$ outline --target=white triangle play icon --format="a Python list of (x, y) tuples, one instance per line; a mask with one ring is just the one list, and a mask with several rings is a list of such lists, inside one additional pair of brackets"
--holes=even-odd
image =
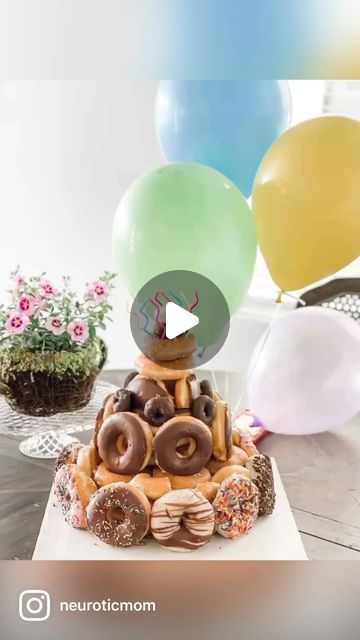
[(199, 323), (199, 319), (196, 315), (189, 312), (173, 302), (168, 302), (165, 309), (166, 315), (166, 336), (169, 340), (175, 338), (181, 334), (195, 326)]

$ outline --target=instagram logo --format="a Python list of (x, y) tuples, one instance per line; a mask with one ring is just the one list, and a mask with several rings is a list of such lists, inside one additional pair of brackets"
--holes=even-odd
[(19, 614), (21, 619), (25, 621), (36, 622), (46, 621), (50, 615), (50, 597), (48, 592), (44, 590), (24, 590), (19, 597)]

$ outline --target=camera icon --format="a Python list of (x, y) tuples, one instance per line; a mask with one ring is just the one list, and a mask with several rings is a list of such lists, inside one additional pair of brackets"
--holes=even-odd
[(21, 619), (25, 621), (36, 622), (46, 621), (50, 615), (50, 596), (48, 592), (44, 590), (24, 590), (19, 597), (19, 615)]

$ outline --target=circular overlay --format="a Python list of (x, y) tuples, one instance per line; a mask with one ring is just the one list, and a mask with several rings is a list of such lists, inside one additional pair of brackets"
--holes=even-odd
[[(148, 281), (137, 294), (131, 309), (130, 320), (132, 335), (140, 351), (153, 361), (168, 368), (179, 369), (190, 369), (204, 364), (213, 358), (223, 346), (229, 332), (230, 314), (226, 299), (218, 287), (209, 279), (195, 272), (183, 270), (175, 270), (162, 273)], [(191, 324), (197, 322), (196, 326), (186, 329), (187, 323)]]

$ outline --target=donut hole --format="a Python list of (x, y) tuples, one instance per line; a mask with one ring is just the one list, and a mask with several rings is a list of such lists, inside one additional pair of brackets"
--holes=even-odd
[(183, 459), (189, 459), (194, 453), (196, 449), (196, 441), (191, 437), (183, 437), (185, 438), (180, 438), (176, 444), (176, 454), (178, 458)]
[(114, 522), (120, 524), (124, 522), (126, 518), (126, 514), (124, 510), (120, 507), (114, 507), (116, 506), (109, 508), (106, 514), (106, 519), (109, 523)]
[(128, 446), (128, 442), (126, 438), (122, 433), (118, 438), (116, 443), (117, 451), (118, 449), (120, 455), (124, 455), (126, 453)]

